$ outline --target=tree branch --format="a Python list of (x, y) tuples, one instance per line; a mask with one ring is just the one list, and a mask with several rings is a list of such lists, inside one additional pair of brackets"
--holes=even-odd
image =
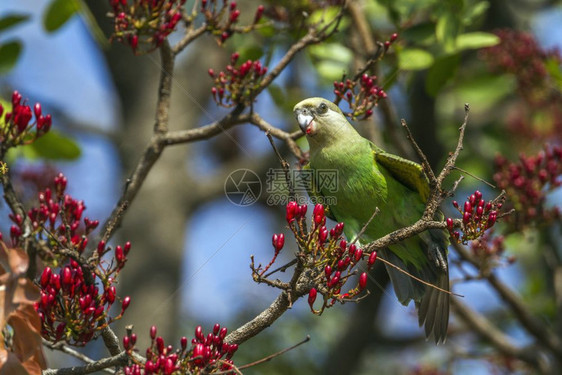
[[(548, 348), (559, 357), (562, 357), (562, 346), (559, 338), (549, 330), (535, 318), (525, 306), (519, 297), (491, 272), (483, 275), (490, 285), (498, 294), (505, 303), (509, 306), (515, 317), (528, 332), (534, 336), (537, 340)], [(454, 248), (461, 258), (480, 270), (479, 264), (469, 253), (463, 246), (457, 245)]]
[(500, 331), (483, 316), (475, 311), (470, 309), (460, 301), (454, 298), (449, 300), (457, 315), (479, 335), (491, 343), (498, 351), (507, 356), (516, 358), (528, 364), (537, 369), (540, 369), (543, 373), (547, 373), (548, 364), (542, 359), (540, 354), (534, 347), (528, 347), (518, 348), (512, 344), (510, 338)]

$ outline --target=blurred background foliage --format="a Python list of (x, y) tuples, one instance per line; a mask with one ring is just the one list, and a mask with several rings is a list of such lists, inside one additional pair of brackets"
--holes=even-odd
[[(389, 151), (414, 158), (398, 121), (404, 118), (435, 169), (439, 169), (456, 141), (465, 103), (470, 103), (471, 113), (464, 148), (457, 165), (480, 179), (467, 176), (456, 194), (459, 201), (478, 188), (490, 199), (500, 192), (479, 179), (498, 184), (496, 155), (517, 163), (520, 154), (535, 155), (547, 144), (560, 145), (562, 132), (562, 74), (558, 49), (562, 39), (562, 7), (557, 1), (457, 0), (351, 0), (334, 36), (301, 52), (282, 74), (256, 100), (252, 108), (270, 123), (287, 131), (298, 130), (290, 109), (304, 97), (319, 96), (335, 99), (332, 83), (354, 75), (370, 58), (383, 56), (368, 68), (389, 97), (380, 101), (372, 118), (354, 123), (360, 132)], [(253, 207), (235, 207), (225, 199), (223, 188), (226, 177), (237, 168), (251, 168), (265, 182), (267, 169), (280, 167), (265, 135), (253, 126), (239, 126), (204, 142), (170, 148), (160, 159), (128, 213), (118, 236), (133, 243), (134, 253), (121, 279), (122, 295), (132, 295), (133, 304), (116, 332), (132, 322), (141, 339), (153, 323), (169, 341), (190, 333), (200, 323), (210, 328), (218, 319), (221, 325), (235, 328), (266, 307), (275, 296), (270, 289), (252, 283), (248, 266), (250, 253), (265, 263), (271, 255), (270, 235), (284, 230), (284, 207), (267, 205), (265, 196)], [(113, 30), (107, 1), (54, 0), (40, 6), (31, 0), (0, 6), (0, 90), (5, 94), (16, 88), (26, 97), (48, 103), (56, 121), (52, 135), (8, 157), (17, 178), (40, 185), (57, 169), (64, 169), (77, 193), (100, 220), (108, 214), (152, 133), (159, 64), (158, 51), (135, 57), (128, 46), (107, 41)], [(504, 354), (453, 313), (448, 343), (438, 347), (426, 342), (417, 326), (413, 306), (405, 309), (396, 302), (385, 275), (377, 275), (368, 300), (332, 309), (319, 318), (310, 314), (305, 303), (298, 303), (272, 327), (240, 347), (234, 361), (238, 364), (253, 361), (298, 342), (310, 333), (312, 341), (265, 364), (246, 370), (250, 374), (347, 374), (406, 373), (419, 374), (534, 373), (540, 370)], [(264, 66), (273, 66), (310, 25), (332, 19), (338, 12), (340, 1), (245, 1), (238, 2), (242, 20), (250, 22), (258, 5), (265, 5), (263, 27), (249, 34), (236, 34), (222, 44), (210, 35), (202, 36), (179, 57), (174, 78), (171, 129), (191, 129), (218, 119), (226, 113), (212, 100), (208, 69), (222, 70), (236, 51), (241, 61), (259, 59)], [(562, 340), (560, 273), (562, 255), (559, 217), (529, 216), (517, 226), (507, 220), (497, 232), (506, 251), (494, 253), (495, 274), (518, 294), (532, 315)], [(502, 331), (515, 346), (535, 345), (536, 339), (475, 268), (454, 267), (462, 262), (455, 251), (451, 251), (452, 281), (463, 302)], [(547, 207), (560, 205), (561, 193), (548, 184), (542, 187)], [(398, 40), (385, 52), (383, 43), (398, 32)], [(279, 144), (281, 151), (293, 165), (297, 164), (284, 145)], [(549, 351), (541, 352), (552, 363), (560, 363)], [(179, 40), (181, 31), (170, 35), (172, 41)], [(295, 245), (283, 254), (290, 260)], [(102, 88), (91, 88), (90, 78)], [(194, 1), (188, 1), (184, 9), (191, 9)]]

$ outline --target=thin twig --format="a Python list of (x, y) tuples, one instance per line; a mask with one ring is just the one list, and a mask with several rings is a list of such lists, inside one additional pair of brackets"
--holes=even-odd
[(263, 276), (263, 278), (267, 278), (273, 274), (277, 272), (283, 272), (287, 270), (290, 267), (296, 264), (298, 260), (294, 259), (292, 260), (286, 264), (271, 271), (267, 274)]
[(362, 236), (365, 232), (367, 228), (375, 217), (380, 211), (378, 207), (376, 207), (375, 210), (369, 219), (361, 229), (357, 235), (353, 240), (351, 243), (352, 244), (356, 243)]
[(494, 189), (497, 188), (496, 186), (482, 178), (479, 177), (463, 169), (456, 166), (454, 166), (453, 169), (460, 171), (460, 172), (469, 176), (489, 186)]
[(309, 335), (307, 335), (305, 339), (300, 342), (278, 352), (272, 354), (266, 357), (248, 364), (243, 365), (238, 367), (240, 370), (258, 365), (259, 364), (270, 361), (272, 359), (281, 355), (298, 347), (299, 346), (304, 344), (311, 340)]
[(288, 162), (284, 159), (275, 145), (273, 138), (269, 130), (265, 133), (274, 151), (277, 156), (282, 167), (285, 175), (285, 179), (288, 187), (289, 193), (289, 199), (294, 202), (295, 199), (295, 193), (293, 184), (290, 177), (290, 166)]
[(275, 67), (266, 75), (254, 92), (256, 96), (267, 87), (285, 68), (292, 60), (297, 53), (310, 45), (319, 43), (328, 38), (334, 33), (335, 33), (344, 14), (344, 10), (345, 6), (342, 6), (338, 14), (329, 22), (323, 27), (319, 29), (314, 25), (309, 28), (307, 34), (300, 39), (294, 44), (290, 48)]
[(390, 266), (396, 269), (400, 272), (405, 274), (415, 280), (425, 285), (450, 295), (454, 295), (455, 296), (464, 298), (464, 296), (444, 289), (438, 287), (415, 276), (399, 267), (379, 256), (378, 255), (377, 259)]
[(426, 156), (421, 149), (415, 140), (405, 120), (401, 119), (401, 124), (406, 131), (407, 140), (408, 139), (412, 145), (417, 155), (420, 159), (422, 163), (422, 166), (429, 180), (431, 188), (434, 188), (437, 184), (436, 177)]
[(97, 361), (91, 362), (83, 366), (76, 366), (58, 369), (49, 369), (43, 370), (42, 375), (82, 375), (89, 374), (104, 370), (110, 367), (118, 366), (122, 366), (127, 364), (129, 358), (126, 352), (120, 352), (120, 353), (111, 357), (101, 359)]

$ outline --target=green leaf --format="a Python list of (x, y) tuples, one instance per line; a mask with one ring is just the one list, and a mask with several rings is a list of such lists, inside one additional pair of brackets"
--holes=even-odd
[(489, 7), (489, 2), (487, 1), (481, 1), (476, 4), (472, 6), (469, 6), (463, 18), (463, 24), (468, 25), (469, 25), (473, 24), (476, 19), (484, 14)]
[(427, 46), (435, 43), (435, 24), (430, 22), (426, 23), (418, 24), (407, 29), (400, 33), (400, 39), (406, 40), (412, 43)]
[(434, 57), (428, 52), (424, 50), (420, 49), (405, 49), (400, 51), (398, 55), (398, 64), (401, 70), (420, 70), (425, 69), (431, 66), (434, 62)]
[(479, 111), (484, 111), (497, 105), (500, 100), (513, 93), (516, 87), (515, 79), (509, 75), (482, 75), (469, 81), (455, 85), (455, 89), (456, 95), (448, 95), (452, 99), (470, 103), (472, 108), (478, 108)]
[(452, 51), (454, 49), (457, 36), (460, 30), (460, 22), (458, 18), (453, 12), (447, 12), (437, 20), (437, 24), (435, 29), (435, 33), (438, 41), (443, 45), (445, 51), (448, 52)]
[(44, 17), (43, 21), (45, 29), (49, 32), (53, 32), (57, 30), (61, 27), (76, 13), (81, 10), (81, 3), (77, 0), (53, 0), (49, 5)]
[(341, 63), (327, 60), (321, 61), (316, 65), (316, 70), (320, 77), (326, 80), (330, 81), (341, 80), (343, 76), (346, 72), (346, 65), (342, 65)]
[(455, 52), (456, 52), (468, 49), (478, 49), (492, 46), (497, 45), (500, 41), (499, 37), (494, 34), (483, 32), (472, 32), (459, 35), (456, 41)]
[(318, 74), (323, 78), (329, 80), (340, 80), (345, 72), (347, 71), (353, 57), (353, 53), (346, 47), (337, 43), (329, 43), (327, 44), (320, 44), (311, 46), (308, 50), (311, 56)]
[(352, 61), (353, 55), (352, 51), (346, 47), (339, 43), (326, 43), (322, 44), (311, 45), (308, 50), (311, 55), (315, 58), (322, 60), (328, 60), (340, 63), (346, 65)]
[(22, 49), (20, 42), (16, 41), (10, 41), (0, 45), (0, 74), (4, 74), (11, 70), (15, 65), (18, 59)]
[(20, 23), (28, 20), (30, 16), (29, 15), (21, 14), (11, 14), (0, 18), (0, 31), (3, 31), (7, 29), (15, 26)]
[(325, 27), (331, 23), (331, 26), (326, 30), (326, 33), (329, 33), (333, 31), (337, 25), (339, 31), (345, 30), (349, 25), (349, 21), (345, 18), (341, 19), (339, 23), (332, 22), (336, 17), (340, 11), (341, 7), (337, 6), (329, 6), (315, 11), (308, 17), (306, 21), (308, 25), (312, 26), (314, 25), (319, 30)]
[(77, 158), (81, 155), (81, 151), (77, 143), (73, 140), (56, 131), (50, 130), (49, 132), (42, 136), (32, 143), (22, 147), (23, 155), (31, 159), (40, 158), (54, 160), (73, 160)]
[(436, 96), (440, 89), (453, 77), (456, 72), (460, 62), (460, 57), (458, 53), (453, 55), (450, 55), (437, 59), (433, 65), (429, 70), (426, 81), (426, 90), (429, 95)]

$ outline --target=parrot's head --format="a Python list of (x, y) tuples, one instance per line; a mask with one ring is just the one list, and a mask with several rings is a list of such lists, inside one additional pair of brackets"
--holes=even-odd
[(324, 144), (334, 140), (339, 135), (343, 132), (355, 131), (338, 106), (332, 102), (323, 98), (314, 97), (306, 99), (296, 104), (293, 110), (297, 120), (298, 124), (309, 140)]

